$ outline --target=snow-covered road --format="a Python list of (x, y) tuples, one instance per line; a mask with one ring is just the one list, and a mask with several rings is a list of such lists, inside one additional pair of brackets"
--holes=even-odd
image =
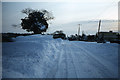
[(65, 40), (57, 39), (53, 40), (51, 36), (31, 35), (33, 36), (19, 37), (16, 40), (16, 42), (7, 42), (3, 43), (3, 78), (117, 78), (118, 74), (118, 44), (112, 44), (108, 43), (102, 44), (103, 43), (98, 44), (96, 43), (86, 42), (76, 41), (72, 42)]

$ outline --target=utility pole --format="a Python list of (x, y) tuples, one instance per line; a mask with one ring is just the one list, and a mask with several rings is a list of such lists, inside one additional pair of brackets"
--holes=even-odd
[(80, 33), (80, 25), (82, 24), (77, 24), (79, 25), (78, 32), (78, 37)]
[(98, 32), (98, 36), (99, 35), (101, 23), (101, 20), (99, 20)]

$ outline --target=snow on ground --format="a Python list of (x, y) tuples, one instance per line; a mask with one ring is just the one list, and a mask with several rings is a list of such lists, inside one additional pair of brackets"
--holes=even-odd
[(2, 59), (3, 65), (3, 78), (117, 78), (118, 76), (118, 44), (114, 44), (106, 43), (105, 44), (101, 43), (98, 44), (94, 42), (88, 42), (74, 41), (70, 41), (58, 39), (52, 39), (52, 36), (44, 35), (34, 35), (30, 36), (27, 36), (23, 37), (23, 36), (15, 38), (16, 42), (4, 42), (3, 45), (3, 55)]
[(2, 77), (2, 43), (0, 43), (0, 80)]

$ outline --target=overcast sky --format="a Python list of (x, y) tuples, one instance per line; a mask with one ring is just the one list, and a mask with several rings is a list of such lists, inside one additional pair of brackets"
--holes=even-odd
[[(24, 0), (17, 0), (15, 1), (19, 1), (18, 2), (14, 2), (15, 0), (10, 0), (9, 1), (9, 3), (8, 0), (2, 0), (2, 11), (3, 19), (2, 17), (3, 25), (3, 32), (9, 32), (17, 30), (21, 31), (20, 29), (16, 29), (11, 26), (13, 24), (20, 24), (21, 20), (20, 19), (25, 17), (27, 15), (22, 14), (21, 11), (22, 10), (26, 8), (39, 9), (45, 9), (51, 12), (55, 18), (52, 22), (52, 26), (57, 26), (59, 25), (68, 23), (73, 22), (87, 20), (98, 20), (98, 19), (117, 20), (118, 18), (118, 1), (120, 0), (75, 0), (77, 1), (73, 0), (49, 0), (51, 1), (45, 0), (44, 1), (38, 0), (29, 0), (29, 2), (26, 0), (26, 2), (21, 2)], [(35, 2), (32, 2), (33, 1)]]

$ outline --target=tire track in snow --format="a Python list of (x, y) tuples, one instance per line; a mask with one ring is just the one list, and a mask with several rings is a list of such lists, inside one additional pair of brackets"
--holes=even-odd
[[(112, 73), (110, 69), (109, 71), (109, 67), (108, 69), (107, 66), (102, 63), (104, 62), (102, 62), (97, 58), (93, 55), (91, 55), (92, 53), (88, 51), (81, 46), (79, 46), (79, 48), (80, 49), (84, 51), (84, 56), (88, 57), (89, 61), (91, 61), (91, 63), (95, 69), (101, 76), (99, 77), (108, 78), (112, 77), (110, 78), (116, 77), (118, 77)], [(78, 47), (78, 46), (77, 46), (74, 44), (75, 47)]]
[[(116, 44), (116, 46), (114, 45), (113, 47), (112, 44), (110, 44), (108, 45), (108, 44), (100, 44), (96, 47), (95, 45), (85, 45), (85, 46), (83, 46), (86, 50), (89, 50), (89, 52), (92, 52), (92, 53), (95, 57), (99, 57), (100, 61), (102, 60), (103, 61), (104, 59), (105, 63), (106, 63), (110, 65), (107, 65), (107, 66), (111, 66), (112, 67), (115, 68), (115, 67), (118, 68), (118, 66), (116, 66), (118, 64), (118, 57), (117, 57), (118, 56), (118, 47), (116, 47), (116, 46), (119, 46)], [(101, 51), (96, 53), (96, 51)], [(96, 50), (93, 51), (93, 49), (96, 49)], [(111, 56), (115, 56), (111, 58)], [(114, 52), (114, 53), (111, 53), (111, 52)], [(90, 48), (88, 49), (89, 46)], [(110, 57), (108, 58), (108, 56)], [(114, 69), (113, 72), (114, 72)], [(111, 60), (113, 60), (111, 61)], [(101, 47), (102, 47), (102, 48)], [(97, 48), (97, 49), (96, 48)], [(100, 48), (101, 48), (101, 49)], [(101, 50), (102, 49), (102, 50)], [(101, 55), (102, 54), (102, 55)]]
[(66, 61), (65, 59), (66, 63), (66, 78), (68, 78), (68, 62), (67, 61), (68, 57), (67, 53), (68, 54), (66, 50), (67, 50), (66, 47), (68, 46), (64, 45), (65, 49), (64, 47), (65, 51), (65, 55)]
[(56, 52), (53, 54), (57, 54), (57, 58), (56, 58), (55, 62), (53, 62), (54, 65), (53, 66), (48, 73), (46, 77), (49, 78), (55, 78), (56, 74), (57, 73), (60, 61), (63, 51), (64, 50), (60, 49), (61, 42), (60, 44), (60, 42), (54, 43), (56, 42), (52, 42), (48, 44), (50, 44), (50, 48), (51, 46), (55, 51)]
[[(66, 48), (67, 61), (68, 64), (66, 65), (71, 68), (67, 68), (69, 69), (68, 72), (68, 78), (78, 78), (77, 75), (77, 71), (76, 73), (77, 70), (75, 66), (75, 63), (73, 59), (72, 55), (71, 51), (72, 52), (70, 48), (68, 48), (68, 51)], [(68, 47), (67, 45), (66, 47)], [(71, 69), (72, 69), (72, 70), (71, 71)]]
[[(81, 78), (82, 72), (84, 72), (79, 69), (81, 69), (80, 66), (79, 60), (75, 54), (76, 54), (74, 50), (73, 52), (71, 48), (73, 47), (69, 46), (71, 47), (68, 46), (68, 48), (70, 52), (70, 54), (73, 64), (76, 76), (73, 76), (73, 78)], [(73, 46), (73, 45), (72, 44), (72, 46)]]
[(67, 58), (65, 48), (63, 41), (62, 41), (60, 45), (62, 46), (60, 46), (61, 50), (60, 51), (61, 53), (58, 65), (58, 68), (55, 78), (67, 78), (67, 65), (66, 56)]

